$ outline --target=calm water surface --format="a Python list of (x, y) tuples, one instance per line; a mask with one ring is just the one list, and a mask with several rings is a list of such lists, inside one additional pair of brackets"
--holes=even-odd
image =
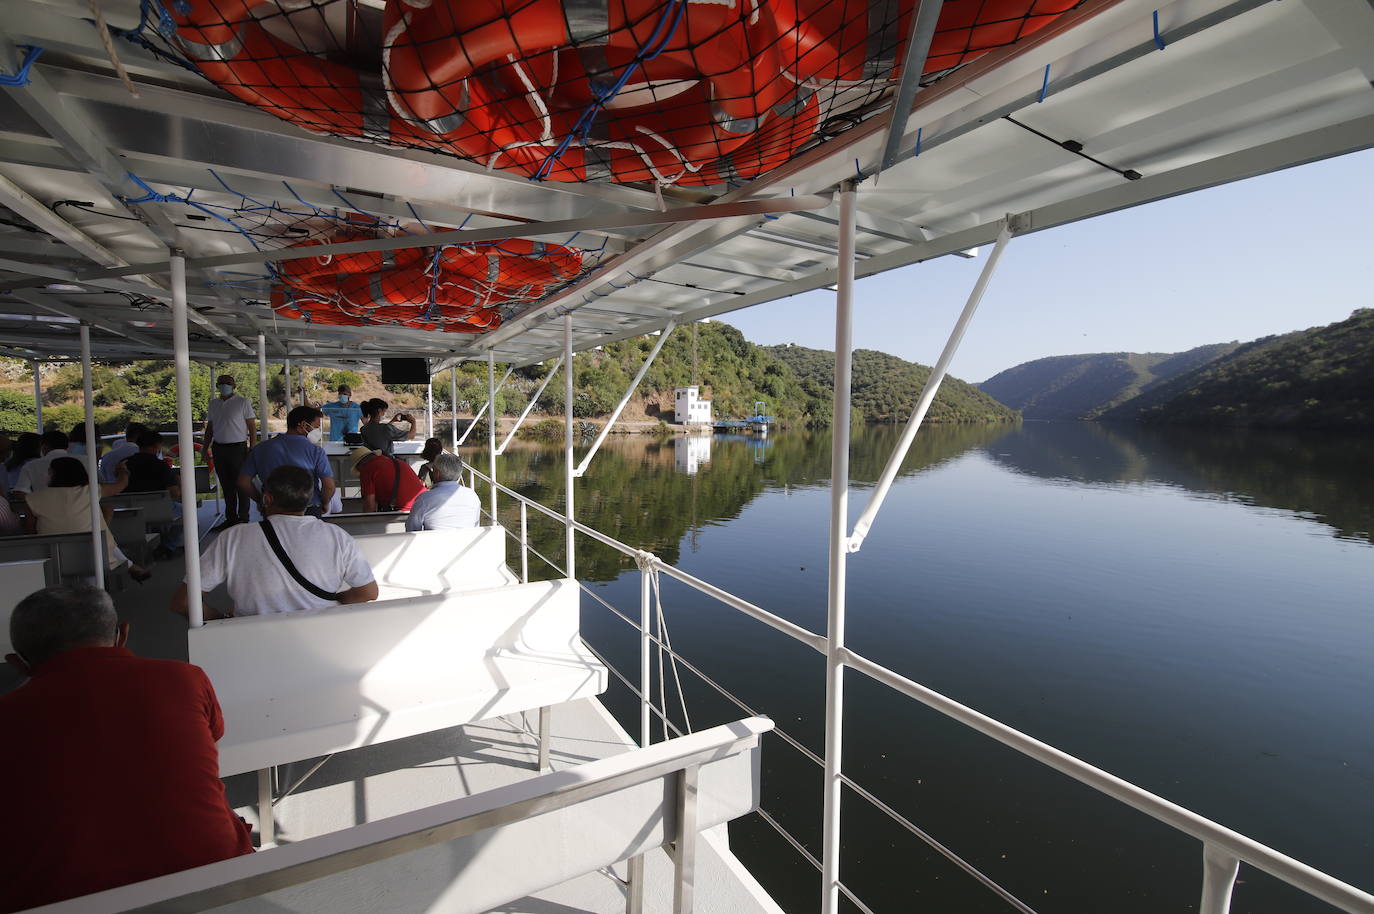
[[(1374, 664), (1374, 479), (1374, 440), (1259, 433), (1162, 432), (1087, 424), (1026, 424), (1020, 427), (936, 427), (923, 432), (869, 539), (849, 564), (849, 643), (853, 649), (934, 689), (1367, 890), (1374, 889)], [(851, 672), (847, 679), (845, 768), (857, 781), (1041, 912), (1149, 912), (1197, 910), (1201, 846)], [(813, 630), (825, 631), (829, 435), (790, 431), (769, 439), (612, 440), (577, 487), (578, 519)], [(673, 645), (700, 669), (818, 753), (823, 735), (823, 665), (821, 655), (666, 578), (661, 593)], [(915, 911), (1003, 912), (1012, 909), (853, 794), (845, 796), (844, 881), (878, 913)], [(764, 807), (819, 857), (820, 779), (818, 767), (774, 736), (765, 741)], [(768, 825), (753, 817), (731, 827), (732, 847), (790, 913), (814, 910), (819, 876)], [(620, 555), (580, 537), (577, 570), (607, 602), (638, 618), (638, 572)], [(501, 457), (501, 480), (547, 503), (561, 503), (561, 449), (527, 446)], [(583, 599), (583, 635), (633, 680), (637, 666), (637, 634), (592, 599)], [(1237, 913), (1329, 911), (1243, 866), (1234, 909)], [(870, 428), (855, 437), (850, 512), (857, 516), (897, 436), (894, 428)], [(687, 710), (696, 728), (743, 715), (684, 669)], [(637, 700), (613, 679), (606, 703), (637, 734)], [(561, 561), (561, 532), (533, 519), (536, 546)], [(669, 676), (673, 722), (684, 723)]]

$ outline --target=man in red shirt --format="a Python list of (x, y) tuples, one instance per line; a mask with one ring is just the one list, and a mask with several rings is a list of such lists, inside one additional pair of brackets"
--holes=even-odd
[(426, 490), (424, 485), (409, 464), (404, 460), (360, 447), (351, 451), (350, 456), (355, 474), (359, 477), (363, 501), (363, 512), (369, 512), (393, 510), (409, 511), (415, 499)]
[(223, 734), (223, 717), (211, 684), (201, 668), (178, 661), (138, 658), (124, 647), (128, 626), (119, 624), (108, 594), (96, 588), (58, 586), (37, 591), (18, 603), (10, 619), (10, 637), (16, 653), (5, 657), (32, 677), (23, 686), (0, 698), (0, 731), (5, 741), (0, 757), (0, 804), (9, 826), (0, 830), (0, 856), (6, 876), (0, 880), (0, 912), (12, 912), (87, 894), (253, 852), (249, 826), (229, 808), (219, 773), (216, 742)]

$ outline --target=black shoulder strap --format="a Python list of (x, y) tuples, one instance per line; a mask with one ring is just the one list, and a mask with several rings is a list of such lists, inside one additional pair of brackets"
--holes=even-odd
[(278, 560), (296, 582), (311, 594), (322, 599), (339, 602), (342, 595), (338, 593), (331, 593), (317, 586), (305, 578), (299, 571), (284, 550), (269, 520), (263, 519), (260, 524), (269, 545)]

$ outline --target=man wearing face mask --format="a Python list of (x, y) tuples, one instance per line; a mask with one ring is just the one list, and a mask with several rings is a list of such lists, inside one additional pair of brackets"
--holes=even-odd
[(358, 434), (362, 415), (360, 405), (351, 401), (351, 388), (345, 384), (340, 384), (337, 389), (338, 397), (336, 401), (323, 404), (321, 408), (330, 421), (329, 441), (345, 441), (345, 434)]
[(287, 417), (287, 432), (262, 443), (254, 448), (243, 465), (237, 480), (238, 489), (243, 497), (261, 504), (262, 495), (253, 478), (265, 481), (277, 467), (288, 465), (301, 467), (311, 474), (315, 489), (305, 513), (318, 516), (326, 511), (336, 487), (330, 463), (320, 443), (322, 439), (321, 425), (323, 414), (319, 409), (309, 406), (300, 406), (291, 410)]
[(203, 442), (213, 457), (225, 505), (225, 518), (216, 529), (222, 529), (237, 523), (245, 523), (249, 520), (250, 502), (239, 494), (238, 479), (257, 431), (257, 424), (251, 403), (244, 397), (235, 393), (235, 381), (231, 375), (223, 374), (216, 379), (218, 396), (210, 400)]

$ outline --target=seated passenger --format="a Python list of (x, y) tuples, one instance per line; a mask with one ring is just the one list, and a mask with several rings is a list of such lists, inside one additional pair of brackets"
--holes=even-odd
[(211, 684), (201, 668), (179, 661), (138, 658), (124, 647), (128, 626), (119, 624), (108, 594), (91, 586), (40, 589), (18, 603), (9, 622), (14, 653), (5, 658), (32, 677), (25, 685), (0, 698), (0, 727), (9, 750), (0, 754), (0, 801), (12, 826), (0, 831), (0, 858), (8, 875), (0, 881), (0, 911), (11, 912), (84, 895), (253, 852), (249, 826), (227, 805), (215, 744), (224, 732), (223, 718)]
[(417, 471), (417, 476), (426, 487), (432, 487), (434, 483), (432, 476), (432, 463), (435, 457), (447, 450), (440, 438), (432, 437), (425, 441), (421, 454), (423, 462)]
[(140, 434), (148, 430), (146, 426), (140, 423), (133, 422), (126, 427), (124, 440), (114, 445), (99, 461), (99, 475), (102, 482), (113, 482), (116, 475), (116, 468), (119, 463), (137, 453), (140, 449), (137, 443)]
[[(314, 492), (312, 472), (296, 465), (281, 465), (267, 478), (262, 498), (265, 519), (259, 524), (239, 524), (222, 532), (201, 559), (201, 584), (206, 593), (225, 583), (234, 606), (231, 612), (204, 607), (205, 619), (296, 611), (377, 600), (378, 589), (372, 570), (350, 535), (345, 530), (304, 513)], [(184, 582), (172, 598), (171, 610), (186, 616), (188, 612), (188, 594)]]
[(475, 492), (460, 483), (463, 466), (461, 459), (456, 455), (445, 453), (437, 456), (432, 462), (432, 473), (435, 483), (433, 488), (417, 497), (412, 505), (406, 525), (407, 531), (472, 528), (480, 524), (480, 500)]
[(354, 473), (359, 477), (363, 512), (390, 511), (409, 511), (416, 497), (426, 490), (415, 472), (405, 460), (392, 456), (387, 456), (359, 446), (349, 453)]
[(53, 460), (68, 456), (69, 440), (67, 434), (54, 430), (43, 432), (40, 441), (40, 457), (27, 461), (18, 472), (17, 478), (11, 471), (10, 488), (26, 496), (30, 493), (40, 491), (48, 486), (48, 466)]
[(173, 499), (180, 499), (181, 495), (177, 474), (158, 454), (164, 439), (160, 433), (154, 430), (144, 430), (137, 438), (138, 451), (124, 461), (128, 469), (128, 484), (125, 491), (130, 493), (168, 491)]
[[(30, 493), (27, 497), (30, 531), (40, 534), (89, 533), (92, 529), (89, 479), (84, 462), (72, 457), (64, 456), (53, 460), (48, 468), (48, 481), (44, 488)], [(115, 569), (127, 564), (130, 577), (141, 584), (151, 577), (151, 572), (129, 560), (116, 543), (108, 527), (112, 510), (108, 505), (103, 505), (101, 523), (106, 543), (108, 568)], [(120, 465), (115, 483), (99, 484), (98, 500), (124, 491), (128, 481), (127, 467)]]

